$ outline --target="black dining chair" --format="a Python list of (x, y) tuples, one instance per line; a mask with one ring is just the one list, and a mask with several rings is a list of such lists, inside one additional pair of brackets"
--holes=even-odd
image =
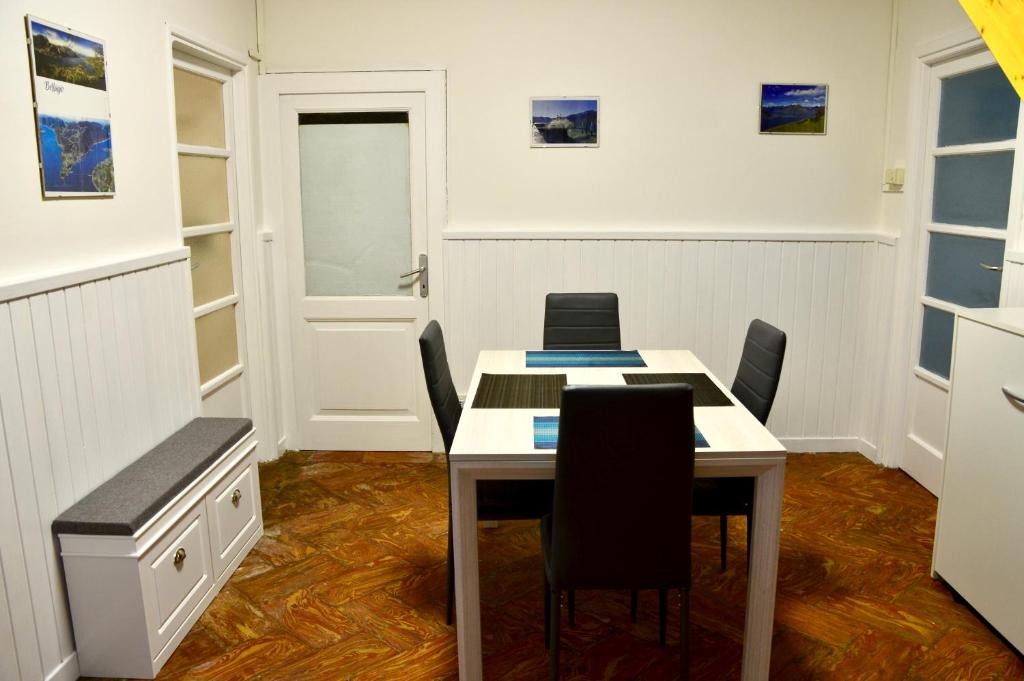
[(557, 680), (559, 659), (560, 598), (563, 591), (577, 589), (658, 589), (660, 604), (660, 643), (666, 644), (666, 604), (668, 589), (680, 589), (680, 634), (682, 678), (688, 678), (688, 616), (691, 575), (691, 499), (694, 465), (693, 388), (683, 384), (634, 386), (568, 386), (563, 389), (556, 456), (553, 511), (540, 521), (545, 575), (545, 639), (549, 649), (550, 679)]
[(550, 293), (546, 296), (543, 341), (543, 350), (621, 350), (621, 343), (618, 300), (616, 293)]
[[(767, 422), (779, 385), (786, 346), (786, 333), (759, 319), (754, 319), (749, 325), (738, 369), (731, 392), (763, 425)], [(727, 516), (746, 516), (748, 563), (752, 537), (755, 478), (739, 477), (735, 478), (698, 478), (694, 485), (694, 515), (720, 517), (720, 558), (722, 571), (727, 568)]]
[[(446, 455), (450, 452), (462, 411), (462, 407), (451, 376), (441, 326), (433, 320), (428, 323), (419, 340), (420, 349), (429, 398), (442, 436)], [(486, 480), (477, 482), (478, 520), (514, 520), (537, 519), (550, 512), (552, 505), (553, 483), (549, 480), (504, 481), (499, 480)], [(448, 482), (449, 494), (448, 509), (447, 598), (446, 623), (452, 624), (454, 585), (451, 501), (450, 491), (451, 479), (449, 466)]]

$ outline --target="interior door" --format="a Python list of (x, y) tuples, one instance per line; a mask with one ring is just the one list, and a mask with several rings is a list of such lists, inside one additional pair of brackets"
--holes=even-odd
[(284, 219), (287, 244), (288, 282), (297, 445), (304, 449), (379, 450), (430, 450), (430, 417), (416, 340), (429, 318), (430, 273), (428, 260), (427, 151), (425, 140), (425, 95), (421, 92), (334, 94), (290, 94), (279, 97)]
[(1021, 117), (1020, 99), (990, 53), (986, 51), (934, 66), (931, 70), (930, 102), (927, 129), (927, 153), (919, 228), (922, 233), (913, 359), (910, 368), (905, 448), (901, 467), (934, 494), (939, 495), (946, 438), (955, 312), (967, 308), (999, 307), (1001, 296), (1002, 271), (1010, 216), (1019, 215), (1021, 167), (1015, 161)]

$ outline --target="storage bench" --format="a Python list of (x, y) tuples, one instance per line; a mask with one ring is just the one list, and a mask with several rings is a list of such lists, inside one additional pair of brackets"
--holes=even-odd
[(263, 532), (253, 426), (249, 419), (197, 418), (68, 509), (51, 526), (60, 543), (80, 671), (83, 676), (153, 678)]

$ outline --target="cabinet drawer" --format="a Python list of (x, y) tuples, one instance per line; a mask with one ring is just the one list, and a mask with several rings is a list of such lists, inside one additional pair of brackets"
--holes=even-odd
[(151, 639), (158, 643), (157, 650), (170, 637), (212, 586), (213, 581), (209, 553), (209, 542), (205, 509), (202, 504), (198, 504), (177, 523), (165, 539), (160, 541), (143, 559), (141, 567), (145, 581), (151, 584), (152, 603), (155, 617), (148, 620), (156, 624), (155, 631), (150, 632)]
[(257, 476), (254, 472), (251, 454), (245, 458), (227, 475), (224, 483), (217, 486), (207, 499), (213, 561), (215, 573), (218, 577), (237, 554), (246, 540), (251, 534), (257, 520), (258, 497)]

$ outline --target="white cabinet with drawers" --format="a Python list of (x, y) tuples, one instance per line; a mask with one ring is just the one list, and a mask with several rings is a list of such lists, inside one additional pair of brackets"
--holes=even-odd
[(133, 534), (59, 533), (81, 674), (88, 676), (153, 678), (263, 532), (254, 436), (251, 429), (163, 505)]
[(933, 560), (933, 571), (949, 584), (1018, 650), (1024, 650), (1024, 591), (1021, 587), (1024, 571), (1024, 309), (971, 310), (958, 315), (955, 334), (947, 446)]

